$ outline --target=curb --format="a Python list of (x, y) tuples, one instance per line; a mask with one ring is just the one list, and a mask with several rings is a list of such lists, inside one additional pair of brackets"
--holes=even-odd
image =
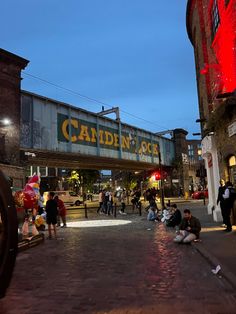
[(18, 242), (18, 253), (19, 253), (28, 249), (36, 246), (43, 242), (44, 242), (44, 234), (40, 234), (36, 236), (35, 236), (31, 239), (26, 239)]
[(225, 280), (235, 289), (236, 289), (236, 277), (228, 268), (221, 264), (217, 258), (206, 250), (201, 243), (192, 243), (193, 247), (199, 252), (202, 257), (204, 257), (211, 266), (215, 267), (218, 265), (222, 266), (221, 267), (220, 273)]

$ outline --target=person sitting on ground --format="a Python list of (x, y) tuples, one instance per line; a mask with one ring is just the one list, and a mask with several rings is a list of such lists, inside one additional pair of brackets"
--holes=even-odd
[(151, 198), (149, 201), (149, 205), (144, 209), (148, 212), (149, 208), (152, 207), (156, 209), (157, 211), (158, 209), (157, 204), (155, 200), (156, 199)]
[(162, 212), (161, 221), (162, 222), (166, 224), (167, 222), (171, 217), (171, 211), (165, 207)]
[(192, 216), (192, 215), (189, 209), (185, 209), (184, 212), (184, 218), (183, 218), (179, 227), (180, 230), (174, 239), (174, 242), (181, 243), (181, 242), (186, 243), (190, 243), (195, 240), (199, 238), (199, 235), (201, 230), (201, 226), (200, 222), (196, 217)]
[(159, 221), (158, 216), (157, 218), (157, 213), (155, 207), (153, 207), (151, 206), (148, 211), (147, 220), (150, 221)]
[(182, 217), (180, 210), (178, 209), (176, 204), (172, 204), (174, 205), (171, 205), (171, 209), (173, 213), (169, 220), (166, 221), (166, 226), (169, 227), (175, 227), (179, 225), (181, 223)]

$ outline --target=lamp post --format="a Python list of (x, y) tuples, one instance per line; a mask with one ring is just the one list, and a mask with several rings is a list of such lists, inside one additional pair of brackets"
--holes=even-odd
[(158, 155), (159, 159), (159, 163), (160, 175), (160, 198), (162, 209), (166, 208), (165, 207), (165, 203), (164, 188), (163, 173), (162, 165), (161, 152), (159, 151)]

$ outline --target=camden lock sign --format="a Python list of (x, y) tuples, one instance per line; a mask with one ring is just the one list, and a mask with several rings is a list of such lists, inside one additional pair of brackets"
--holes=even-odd
[(120, 139), (118, 130), (110, 128), (100, 124), (98, 129), (96, 122), (94, 123), (79, 119), (71, 117), (71, 119), (66, 115), (58, 113), (57, 117), (58, 119), (58, 141), (65, 142), (71, 142), (73, 144), (87, 145), (95, 147), (99, 146), (98, 145), (97, 141), (99, 138), (99, 145), (101, 148), (105, 148), (113, 150), (119, 150), (121, 145), (122, 151), (127, 152), (157, 157), (159, 153), (159, 142), (155, 140), (152, 140), (139, 136), (131, 129), (128, 131), (121, 131), (121, 139)]

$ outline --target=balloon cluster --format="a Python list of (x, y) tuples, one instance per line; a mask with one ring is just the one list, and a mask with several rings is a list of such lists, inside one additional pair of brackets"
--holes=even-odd
[(28, 182), (25, 186), (23, 190), (17, 191), (14, 196), (16, 206), (26, 209), (26, 210), (31, 209), (37, 209), (38, 205), (38, 201), (40, 196), (39, 187), (39, 177), (36, 175), (35, 175), (31, 177)]

